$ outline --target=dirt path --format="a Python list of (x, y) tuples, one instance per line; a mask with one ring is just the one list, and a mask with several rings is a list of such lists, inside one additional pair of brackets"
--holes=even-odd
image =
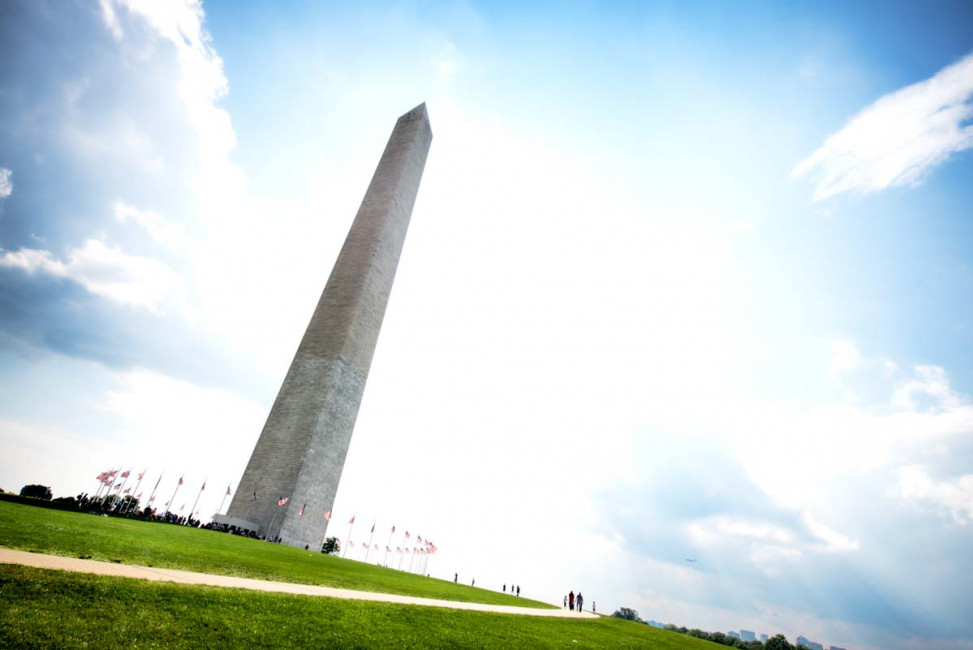
[(291, 583), (278, 582), (169, 569), (128, 565), (19, 551), (0, 548), (0, 564), (14, 564), (38, 568), (157, 581), (166, 581), (189, 585), (202, 585), (246, 589), (261, 591), (402, 604), (534, 616), (573, 618), (596, 618), (595, 614), (558, 609), (542, 609), (431, 599), (400, 595), (360, 591)]

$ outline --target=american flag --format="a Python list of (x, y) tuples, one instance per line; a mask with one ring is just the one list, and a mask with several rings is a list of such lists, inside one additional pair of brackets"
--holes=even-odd
[(179, 508), (180, 512), (182, 512), (184, 510), (185, 504), (184, 504)]
[(137, 479), (140, 481), (142, 480), (145, 472), (143, 469), (143, 472), (138, 474), (138, 475)]
[(231, 491), (230, 486), (228, 486), (226, 491), (226, 495), (229, 496), (231, 495)]
[(201, 491), (205, 490), (206, 486), (206, 484), (205, 479), (203, 485), (202, 483)]
[(278, 506), (282, 506), (286, 504), (289, 501), (288, 497), (280, 496), (278, 502)]
[(257, 493), (254, 491), (251, 496), (250, 501), (252, 503), (257, 501)]
[(331, 520), (332, 516), (332, 512), (333, 511), (329, 510), (325, 513), (325, 519), (329, 521)]
[(410, 535), (408, 531), (406, 531), (404, 535), (405, 540), (410, 538)]
[(369, 532), (374, 533), (375, 528), (375, 524), (373, 522), (373, 527), (372, 525), (371, 530), (371, 531)]
[(125, 470), (127, 471), (122, 472), (121, 477), (122, 478), (128, 478), (130, 475), (130, 470)]
[(303, 504), (299, 511), (299, 517), (303, 517), (304, 511), (305, 513), (306, 501), (304, 505)]
[(395, 534), (394, 533), (396, 529), (397, 528), (393, 525), (391, 529), (391, 533)]
[(354, 524), (355, 523), (355, 519), (356, 515), (353, 515), (353, 516), (349, 521), (348, 523), (350, 524)]
[(355, 545), (353, 541), (349, 540), (348, 545), (349, 543), (349, 547), (354, 548)]
[(129, 494), (131, 492), (131, 488), (126, 488), (123, 493), (125, 494)]
[(179, 482), (178, 480), (178, 485), (180, 486), (184, 483), (183, 478), (184, 477), (180, 477)]
[(154, 501), (155, 497), (154, 495), (150, 497), (149, 501), (150, 503)]

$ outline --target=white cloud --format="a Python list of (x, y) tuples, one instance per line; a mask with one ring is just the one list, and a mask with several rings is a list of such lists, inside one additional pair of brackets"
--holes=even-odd
[(445, 77), (453, 76), (460, 64), (457, 46), (453, 43), (447, 43), (432, 61), (438, 75)]
[(13, 188), (13, 184), (11, 180), (12, 172), (11, 170), (4, 168), (0, 168), (0, 199), (6, 198), (12, 194)]
[(212, 45), (212, 38), (203, 26), (204, 15), (201, 3), (197, 0), (185, 0), (170, 2), (155, 2), (140, 0), (105, 0), (102, 4), (105, 24), (114, 35), (120, 33), (121, 29), (113, 6), (121, 7), (145, 19), (158, 35), (175, 47), (181, 72), (179, 91), (184, 103), (189, 121), (202, 139), (201, 153), (208, 157), (212, 156), (219, 163), (226, 162), (221, 158), (236, 146), (236, 138), (227, 112), (215, 107), (214, 103), (228, 92), (228, 83), (223, 71), (223, 62)]
[(161, 313), (165, 305), (175, 299), (179, 283), (178, 277), (168, 266), (154, 259), (129, 255), (96, 239), (88, 239), (82, 248), (69, 249), (66, 261), (55, 258), (49, 250), (22, 248), (16, 251), (4, 251), (0, 258), (0, 267), (18, 268), (30, 273), (42, 273), (75, 281), (91, 293), (122, 303), (139, 306), (156, 313)]
[(118, 200), (114, 205), (114, 214), (116, 219), (122, 223), (133, 221), (142, 227), (158, 242), (167, 246), (180, 247), (186, 245), (186, 235), (184, 230), (180, 225), (172, 223), (157, 213), (147, 210), (141, 210)]
[(955, 393), (950, 387), (948, 375), (943, 368), (936, 366), (918, 366), (914, 369), (915, 376), (899, 384), (893, 394), (891, 402), (894, 407), (910, 411), (931, 410), (949, 410), (957, 408), (965, 403), (963, 397)]
[(973, 474), (965, 474), (953, 480), (935, 481), (924, 468), (916, 465), (909, 465), (898, 470), (898, 482), (895, 493), (903, 499), (928, 502), (936, 506), (942, 512), (949, 515), (958, 523), (963, 524), (973, 521)]
[(812, 533), (818, 538), (827, 544), (827, 550), (834, 551), (847, 551), (858, 550), (859, 546), (859, 542), (852, 539), (816, 520), (810, 511), (805, 511), (803, 518), (805, 524)]
[(116, 40), (123, 38), (123, 33), (116, 14), (112, 5), (112, 0), (98, 0), (102, 11), (102, 17), (106, 25)]
[(795, 167), (792, 176), (808, 176), (815, 181), (814, 200), (819, 201), (847, 191), (872, 192), (891, 187), (919, 182), (927, 172), (956, 153), (973, 147), (973, 125), (965, 124), (973, 114), (973, 53), (942, 70), (932, 77), (884, 96), (860, 112), (842, 129), (829, 137), (819, 149)]
[(862, 360), (856, 345), (853, 341), (845, 340), (831, 340), (826, 342), (830, 347), (832, 351), (832, 357), (828, 369), (831, 376), (836, 377), (859, 368), (862, 364)]

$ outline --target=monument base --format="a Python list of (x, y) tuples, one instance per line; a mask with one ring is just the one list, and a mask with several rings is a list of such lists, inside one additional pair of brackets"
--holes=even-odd
[(248, 532), (258, 533), (260, 528), (259, 524), (239, 518), (221, 514), (218, 514), (213, 517), (213, 523), (231, 527)]

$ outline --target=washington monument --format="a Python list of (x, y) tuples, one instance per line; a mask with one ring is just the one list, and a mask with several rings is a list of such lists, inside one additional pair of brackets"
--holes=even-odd
[(327, 524), (325, 513), (331, 510), (334, 501), (431, 141), (433, 137), (424, 103), (398, 119), (326, 285), (288, 371), (225, 517), (227, 523), (244, 520), (263, 535), (293, 546), (320, 549)]

